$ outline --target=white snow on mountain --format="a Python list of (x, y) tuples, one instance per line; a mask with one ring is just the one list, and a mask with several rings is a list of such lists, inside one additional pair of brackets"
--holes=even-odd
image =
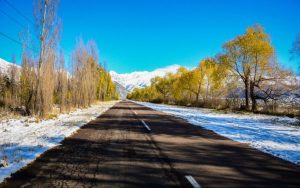
[(176, 73), (179, 67), (181, 66), (177, 65), (172, 65), (164, 68), (160, 68), (153, 71), (145, 71), (135, 72), (129, 73), (119, 74), (114, 71), (110, 71), (110, 75), (111, 75), (113, 81), (117, 82), (123, 86), (129, 91), (131, 91), (135, 88), (139, 88), (149, 86), (151, 83), (151, 79), (155, 77), (160, 76), (160, 77), (164, 76), (168, 73)]
[(0, 58), (0, 73), (4, 74), (8, 72), (10, 67), (14, 65), (14, 66), (18, 66), (16, 67), (19, 68), (21, 67), (18, 65), (15, 65), (9, 62), (5, 61), (5, 60)]

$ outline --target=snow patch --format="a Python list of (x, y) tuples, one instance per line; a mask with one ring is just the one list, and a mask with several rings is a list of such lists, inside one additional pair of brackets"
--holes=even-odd
[(112, 101), (110, 102), (101, 102), (100, 104), (94, 105), (86, 109), (79, 109), (73, 112), (66, 114), (61, 114), (56, 118), (42, 121), (37, 123), (35, 118), (31, 117), (22, 117), (19, 119), (0, 120), (0, 157), (1, 161), (0, 170), (0, 182), (10, 175), (33, 161), (45, 151), (59, 144), (64, 138), (69, 136), (79, 129), (83, 125), (94, 119), (114, 105), (117, 101)]
[(193, 125), (200, 126), (213, 131), (221, 135), (236, 141), (247, 144), (259, 150), (291, 162), (300, 165), (300, 126), (294, 126), (299, 120), (295, 118), (281, 117), (265, 115), (249, 114), (239, 114), (231, 113), (225, 114), (217, 113), (210, 109), (194, 108), (182, 107), (167, 105), (147, 103), (145, 102), (135, 102), (137, 103), (151, 108), (160, 111), (182, 118), (186, 120)]

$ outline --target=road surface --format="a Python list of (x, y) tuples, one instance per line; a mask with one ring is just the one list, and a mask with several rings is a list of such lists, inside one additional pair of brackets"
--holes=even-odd
[(95, 187), (194, 187), (231, 187), (300, 187), (300, 167), (288, 162), (259, 151), (246, 145), (228, 139), (208, 130), (194, 126), (182, 120), (128, 101), (122, 101), (97, 118), (81, 128), (77, 133), (67, 138), (58, 146), (46, 152), (33, 163), (13, 175), (3, 183), (0, 187), (20, 187), (24, 188), (31, 187)]

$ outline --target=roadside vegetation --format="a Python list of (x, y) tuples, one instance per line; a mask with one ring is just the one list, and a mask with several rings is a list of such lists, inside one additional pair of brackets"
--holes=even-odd
[[(293, 72), (281, 67), (277, 60), (275, 50), (268, 35), (260, 25), (255, 25), (246, 29), (244, 34), (240, 35), (224, 44), (221, 52), (214, 56), (203, 59), (196, 68), (189, 70), (183, 67), (178, 69), (177, 73), (173, 74), (168, 74), (164, 77), (157, 77), (151, 80), (151, 85), (145, 88), (139, 88), (135, 89), (127, 96), (129, 99), (148, 102), (172, 104), (187, 106), (205, 107), (209, 108), (239, 110), (281, 115), (300, 116), (300, 104), (299, 81)], [(300, 37), (298, 37), (292, 48), (292, 53), (298, 59), (300, 54), (299, 45)]]
[[(104, 66), (100, 65), (99, 60), (98, 50), (95, 42), (91, 40), (86, 43), (81, 39), (79, 39), (70, 58), (68, 66), (65, 61), (63, 50), (59, 46), (61, 35), (62, 24), (57, 14), (58, 6), (58, 0), (37, 0), (34, 6), (35, 28), (35, 32), (23, 31), (21, 35), (23, 46), (22, 60), (21, 67), (15, 66), (11, 66), (8, 72), (0, 74), (0, 111), (11, 111), (20, 113), (24, 115), (36, 115), (40, 117), (46, 117), (54, 111), (62, 112), (67, 111), (73, 108), (87, 107), (98, 100), (109, 100), (118, 98), (115, 86)], [(33, 47), (38, 45), (38, 49)], [(16, 63), (14, 59), (12, 63)], [(31, 36), (37, 36), (36, 38)]]

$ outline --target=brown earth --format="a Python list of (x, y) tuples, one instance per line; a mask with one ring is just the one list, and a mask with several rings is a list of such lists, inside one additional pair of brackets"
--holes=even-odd
[[(296, 165), (259, 151), (248, 146), (228, 139), (208, 130), (190, 124), (182, 120), (128, 101), (122, 101), (100, 116), (83, 127), (75, 134), (67, 138), (58, 146), (46, 152), (34, 162), (16, 173), (0, 185), (0, 187), (101, 187), (189, 187), (190, 185), (184, 177), (191, 174), (199, 184), (204, 187), (300, 187), (300, 166)], [(140, 120), (144, 121), (151, 128), (150, 132), (144, 127)]]

